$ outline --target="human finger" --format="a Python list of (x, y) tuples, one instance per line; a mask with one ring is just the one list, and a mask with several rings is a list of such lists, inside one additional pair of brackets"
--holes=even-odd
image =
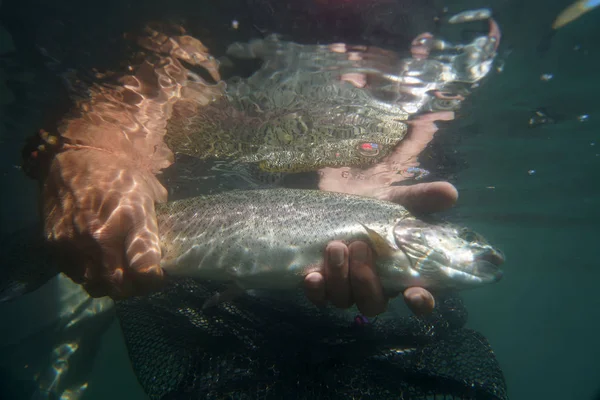
[(387, 307), (387, 304), (379, 278), (375, 270), (372, 252), (368, 245), (361, 241), (350, 243), (349, 250), (349, 272), (353, 298), (360, 312), (367, 317), (375, 316), (385, 311)]
[(420, 316), (430, 314), (433, 310), (435, 306), (435, 301), (433, 296), (430, 292), (423, 288), (419, 287), (411, 287), (407, 289), (403, 293), (405, 302), (409, 308), (415, 315)]
[(350, 284), (348, 259), (349, 253), (348, 247), (342, 241), (333, 241), (328, 244), (325, 253), (325, 261), (323, 271), (325, 279), (326, 297), (333, 305), (339, 308), (348, 308), (353, 304), (352, 300)]
[(312, 272), (305, 277), (303, 286), (305, 294), (310, 301), (315, 305), (320, 307), (326, 305), (326, 293), (325, 286), (326, 288), (325, 280), (324, 276), (319, 272)]

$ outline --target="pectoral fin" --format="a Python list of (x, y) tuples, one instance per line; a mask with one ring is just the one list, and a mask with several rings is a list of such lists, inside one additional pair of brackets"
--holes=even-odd
[(244, 289), (239, 286), (240, 285), (235, 284), (231, 284), (229, 287), (222, 292), (219, 292), (207, 299), (204, 303), (202, 307), (203, 310), (220, 304), (225, 302), (229, 302), (233, 300), (239, 296), (244, 293)]
[(369, 228), (365, 225), (361, 223), (361, 224), (366, 230), (373, 249), (377, 256), (383, 258), (391, 257), (394, 253), (395, 249), (391, 246), (387, 240), (375, 231)]

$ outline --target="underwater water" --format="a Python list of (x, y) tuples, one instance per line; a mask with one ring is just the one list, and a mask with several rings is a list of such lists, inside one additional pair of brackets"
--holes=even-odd
[[(443, 214), (448, 220), (466, 225), (483, 234), (506, 254), (505, 276), (499, 283), (462, 294), (469, 314), (467, 326), (486, 336), (502, 369), (510, 399), (597, 399), (600, 394), (600, 346), (597, 342), (599, 299), (597, 285), (600, 275), (597, 259), (600, 187), (600, 108), (598, 104), (600, 49), (596, 41), (600, 34), (600, 10), (592, 11), (548, 36), (553, 19), (572, 1), (538, 1), (499, 0), (486, 2), (471, 0), (435, 4), (438, 9), (446, 6), (453, 12), (489, 6), (502, 29), (502, 40), (493, 70), (461, 106), (455, 120), (442, 123), (433, 143), (433, 156), (445, 156), (431, 163), (438, 175), (456, 185), (460, 195), (457, 205)], [(27, 104), (44, 104), (44, 97), (55, 97), (56, 87), (45, 80), (52, 72), (39, 72), (34, 49), (25, 48), (17, 66), (2, 65), (7, 87), (1, 88), (2, 118), (1, 234), (8, 234), (37, 221), (36, 187), (17, 166), (21, 163), (20, 151), (26, 137), (39, 128), (43, 110)], [(60, 311), (48, 298), (58, 292), (59, 283), (53, 281), (38, 291), (0, 307), (0, 343), (12, 349), (11, 359), (44, 358), (42, 339), (58, 332), (52, 325)], [(119, 326), (112, 314), (92, 329), (103, 333), (90, 347), (96, 349), (83, 399), (142, 399), (146, 397), (131, 368)], [(12, 42), (17, 47), (26, 42), (11, 25)], [(9, 27), (2, 14), (10, 2), (0, 5), (0, 23)], [(4, 47), (11, 39), (3, 30), (0, 42)], [(14, 373), (21, 376), (23, 366), (14, 364)], [(236, 19), (243, 12), (233, 10)], [(399, 300), (393, 306), (404, 309)], [(42, 337), (29, 337), (40, 331)]]
[[(476, 94), (476, 105), (468, 117), (451, 129), (454, 134), (468, 132), (462, 146), (470, 167), (459, 174), (458, 186), (461, 196), (457, 210), (504, 246), (507, 256), (507, 273), (503, 284), (489, 290), (465, 294), (471, 316), (469, 324), (483, 331), (492, 343), (503, 366), (512, 399), (555, 398), (589, 399), (597, 398), (600, 379), (599, 346), (594, 344), (594, 323), (588, 319), (600, 303), (593, 286), (600, 273), (593, 251), (600, 214), (597, 207), (600, 158), (597, 148), (599, 125), (592, 117), (597, 111), (595, 94), (600, 87), (595, 65), (600, 54), (592, 40), (598, 33), (597, 14), (592, 13), (558, 31), (545, 52), (536, 51), (547, 21), (563, 4), (539, 8), (535, 2), (523, 2), (520, 22), (514, 21), (504, 32), (510, 36), (513, 51), (507, 58), (505, 72), (491, 80), (485, 90)], [(530, 128), (527, 123), (532, 111), (540, 108), (556, 116), (554, 123)], [(539, 78), (549, 73), (554, 77), (547, 82)]]

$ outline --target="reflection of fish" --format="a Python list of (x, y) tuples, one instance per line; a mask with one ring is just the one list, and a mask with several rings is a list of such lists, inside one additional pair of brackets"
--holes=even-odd
[(470, 10), (462, 12), (452, 16), (448, 21), (450, 24), (454, 24), (468, 22), (483, 20), (491, 18), (492, 13), (490, 9), (482, 8), (483, 9)]
[[(478, 82), (489, 72), (500, 37), (498, 25), (491, 19), (489, 35), (477, 37), (471, 44), (457, 46), (444, 42), (442, 48), (427, 49), (417, 58), (404, 58), (393, 52), (375, 48), (339, 43), (324, 45), (303, 45), (284, 41), (277, 35), (244, 43), (233, 43), (228, 48), (227, 55), (239, 59), (260, 59), (264, 63), (249, 78), (230, 78), (223, 96), (202, 107), (196, 107), (183, 100), (175, 105), (167, 127), (166, 144), (176, 153), (203, 159), (234, 159), (247, 163), (256, 163), (261, 171), (286, 173), (314, 171), (326, 167), (365, 167), (376, 163), (388, 155), (405, 136), (408, 128), (406, 122), (411, 115), (422, 112), (459, 109), (472, 84)], [(365, 153), (365, 145), (375, 145), (378, 151)], [(451, 92), (451, 98), (438, 98), (440, 92)], [(426, 35), (421, 39), (432, 42), (434, 38)]]
[(580, 17), (584, 14), (600, 5), (600, 0), (578, 0), (569, 6), (560, 13), (553, 22), (552, 29), (558, 29)]
[(199, 197), (173, 202), (157, 208), (158, 221), (164, 245), (163, 265), (168, 274), (220, 281), (234, 281), (237, 289), (290, 289), (298, 286), (306, 274), (319, 269), (324, 250), (328, 242), (335, 239), (347, 241), (369, 240), (375, 250), (378, 272), (385, 289), (399, 291), (411, 286), (421, 286), (434, 291), (447, 290), (459, 290), (495, 282), (502, 276), (499, 267), (503, 260), (502, 255), (478, 235), (468, 230), (444, 223), (426, 222), (415, 217), (400, 205), (368, 198), (320, 191), (284, 189), (236, 191), (205, 197)]
[[(157, 216), (163, 248), (163, 266), (169, 275), (190, 277), (220, 281), (233, 281), (238, 289), (292, 289), (299, 285), (306, 274), (319, 269), (325, 247), (330, 240), (369, 240), (375, 252), (377, 268), (385, 289), (399, 290), (416, 285), (435, 291), (459, 290), (495, 282), (502, 276), (499, 267), (503, 260), (502, 255), (480, 236), (469, 230), (444, 223), (420, 220), (398, 204), (368, 198), (323, 191), (288, 189), (269, 189), (265, 190), (234, 191), (176, 201), (157, 206)], [(45, 264), (31, 261), (20, 269), (21, 281), (24, 275), (36, 280), (49, 278), (37, 273)], [(15, 277), (8, 273), (3, 276), (3, 283)], [(12, 297), (9, 292), (3, 294), (4, 301)]]
[[(396, 144), (404, 138), (407, 130), (406, 121), (409, 115), (396, 100), (401, 97), (393, 86), (385, 91), (386, 97), (382, 99), (369, 91), (349, 84), (340, 78), (348, 71), (385, 69), (380, 66), (395, 65), (398, 61), (397, 54), (389, 52), (356, 50), (355, 55), (360, 55), (365, 60), (348, 60), (348, 54), (332, 51), (330, 45), (302, 45), (281, 41), (278, 36), (273, 35), (263, 40), (232, 44), (227, 51), (234, 58), (261, 59), (264, 64), (251, 77), (243, 79), (233, 78), (228, 80), (225, 95), (205, 107), (190, 107), (185, 101), (175, 104), (173, 117), (168, 121), (168, 134), (165, 139), (169, 147), (178, 153), (202, 159), (233, 159), (258, 165), (261, 171), (278, 172), (306, 172), (329, 166), (365, 166), (373, 164), (392, 151)], [(366, 143), (379, 144), (379, 151), (376, 156), (363, 154), (360, 147)]]

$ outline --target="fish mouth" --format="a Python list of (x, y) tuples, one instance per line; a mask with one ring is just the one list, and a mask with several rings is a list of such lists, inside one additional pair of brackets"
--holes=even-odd
[(485, 277), (492, 282), (496, 282), (502, 279), (503, 275), (503, 272), (500, 267), (505, 261), (504, 255), (500, 251), (493, 249), (488, 249), (476, 255), (473, 265), (473, 270), (474, 274), (483, 277)]
[(496, 266), (496, 267), (500, 267), (505, 261), (505, 257), (500, 251), (493, 249), (489, 249), (477, 255), (476, 260), (486, 261)]

